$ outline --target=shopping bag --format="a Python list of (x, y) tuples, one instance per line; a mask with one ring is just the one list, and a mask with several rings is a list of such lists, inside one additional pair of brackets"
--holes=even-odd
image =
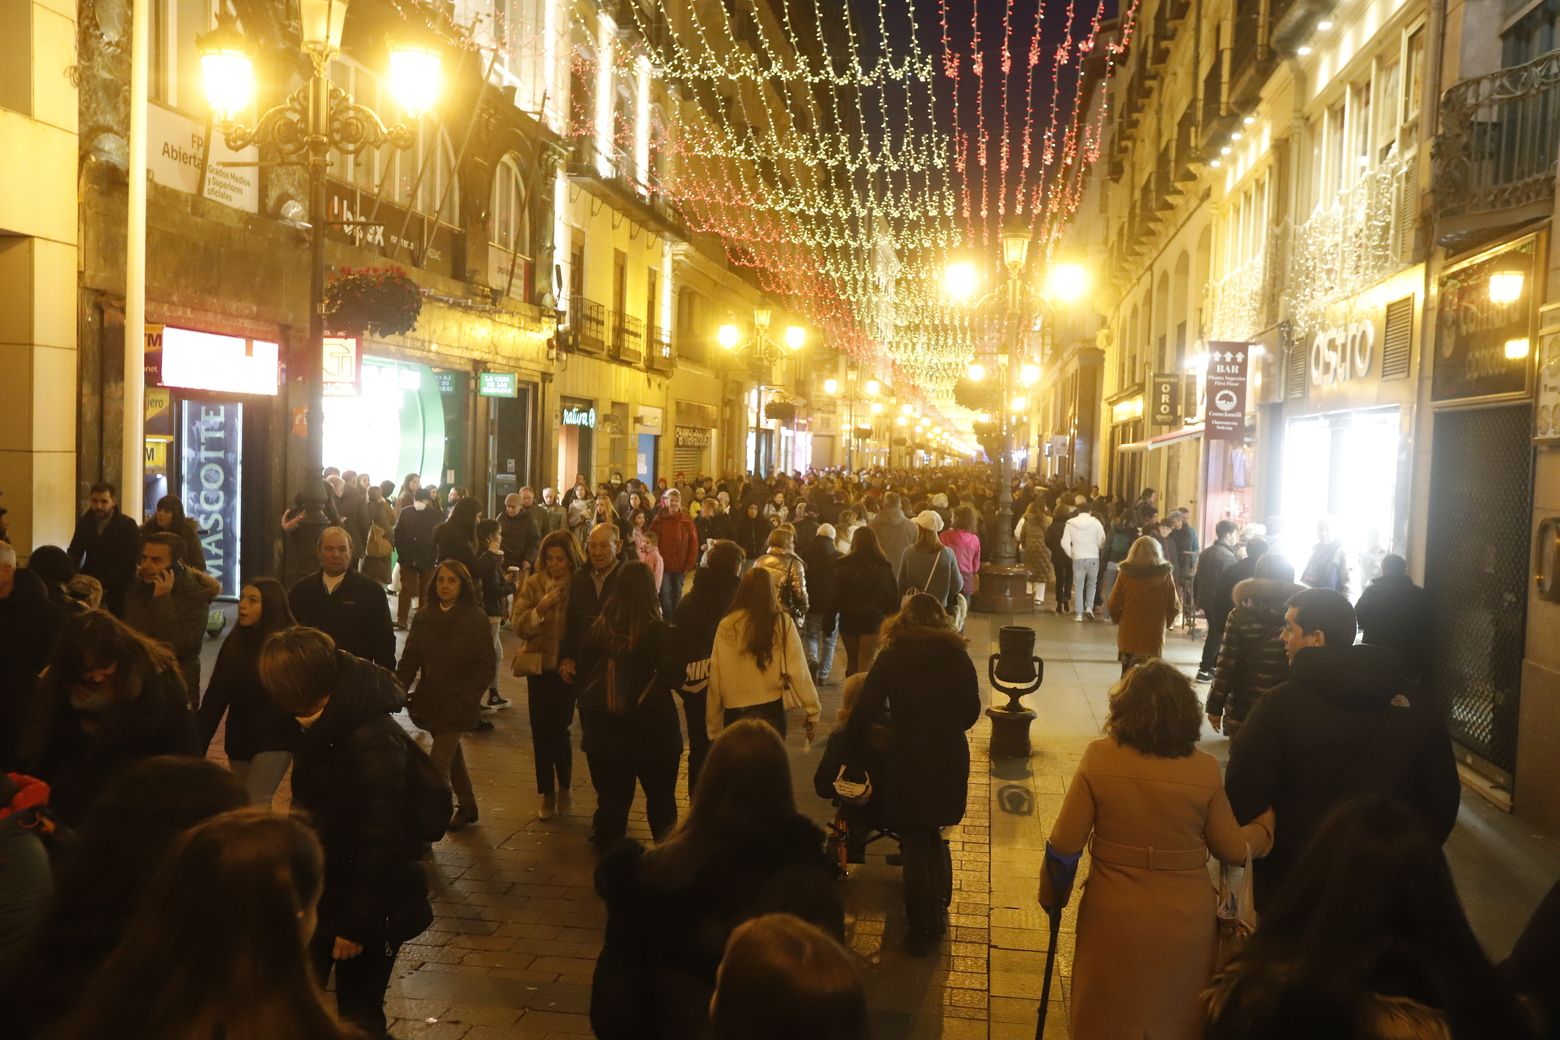
[(1222, 967), (1238, 952), (1256, 928), (1258, 923), (1254, 902), (1252, 858), (1248, 847), (1245, 863), (1239, 867), (1221, 863), (1218, 899), (1216, 911), (1218, 927), (1218, 965)]

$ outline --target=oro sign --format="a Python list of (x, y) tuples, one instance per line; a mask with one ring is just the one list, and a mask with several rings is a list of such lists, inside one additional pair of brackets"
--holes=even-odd
[(1249, 344), (1232, 342), (1209, 342), (1208, 347), (1208, 363), (1205, 391), (1207, 405), (1204, 438), (1211, 440), (1242, 440), (1245, 432), (1245, 407), (1249, 360)]

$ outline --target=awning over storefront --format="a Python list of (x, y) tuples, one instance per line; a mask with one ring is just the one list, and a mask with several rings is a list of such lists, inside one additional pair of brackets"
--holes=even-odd
[(1177, 442), (1202, 434), (1204, 430), (1203, 424), (1184, 427), (1140, 441), (1120, 445), (1117, 450), (1127, 452), (1127, 451), (1144, 452), (1164, 447)]

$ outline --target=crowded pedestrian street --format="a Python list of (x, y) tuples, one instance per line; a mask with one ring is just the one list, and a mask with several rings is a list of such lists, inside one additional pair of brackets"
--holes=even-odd
[[(952, 939), (933, 961), (909, 956), (903, 949), (904, 920), (897, 868), (883, 862), (897, 847), (881, 841), (842, 884), (847, 943), (861, 957), (873, 1036), (914, 1040), (1029, 1040), (1033, 1035), (1049, 933), (1036, 893), (1046, 837), (1084, 747), (1100, 735), (1108, 692), (1118, 670), (1110, 626), (1077, 627), (1057, 614), (972, 617), (969, 652), (981, 672), (996, 646), (993, 634), (1001, 624), (1032, 625), (1038, 632), (1036, 651), (1046, 661), (1044, 684), (1024, 702), (1037, 711), (1029, 758), (991, 759), (988, 721), (973, 729), (969, 808), (963, 823), (949, 830), (955, 869)], [(471, 742), (466, 753), (484, 813), (480, 825), (450, 837), (433, 849), (435, 923), (413, 943), (403, 946), (386, 1003), (393, 1033), (401, 1040), (555, 1040), (590, 1035), (589, 992), (606, 916), (592, 883), (597, 858), (587, 842), (589, 810), (547, 821), (536, 819), (528, 723), (523, 710), (494, 713), (494, 729)], [(1560, 871), (1560, 837), (1526, 827), (1475, 798), (1466, 798), (1446, 852), (1474, 929), (1493, 957), (1503, 957)], [(825, 825), (834, 811), (811, 790), (818, 752), (794, 733), (787, 742), (797, 802), (802, 811)], [(1057, 973), (1044, 1036), (1065, 1039), (1076, 911), (1063, 914)], [(1187, 669), (1195, 668), (1200, 642), (1171, 639), (1166, 658)], [(1224, 759), (1229, 741), (1207, 731), (1199, 746)], [(635, 805), (629, 834), (650, 841), (642, 805)], [(505, 677), (499, 687), (510, 700), (523, 701), (523, 681)], [(826, 718), (838, 707), (838, 684), (822, 690)], [(686, 813), (685, 764), (679, 778), (680, 808)]]

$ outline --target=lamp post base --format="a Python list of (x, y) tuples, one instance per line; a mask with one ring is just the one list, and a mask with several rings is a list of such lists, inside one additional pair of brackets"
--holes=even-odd
[(1030, 575), (1028, 569), (1021, 565), (1005, 565), (989, 563), (981, 568), (979, 590), (972, 599), (971, 609), (984, 613), (1026, 613), (1032, 611), (1032, 601), (1029, 596), (1027, 586)]
[(1027, 758), (1031, 755), (1030, 725), (1037, 717), (1036, 712), (1029, 709), (1011, 711), (997, 707), (991, 707), (985, 713), (992, 723), (989, 755), (998, 758)]

